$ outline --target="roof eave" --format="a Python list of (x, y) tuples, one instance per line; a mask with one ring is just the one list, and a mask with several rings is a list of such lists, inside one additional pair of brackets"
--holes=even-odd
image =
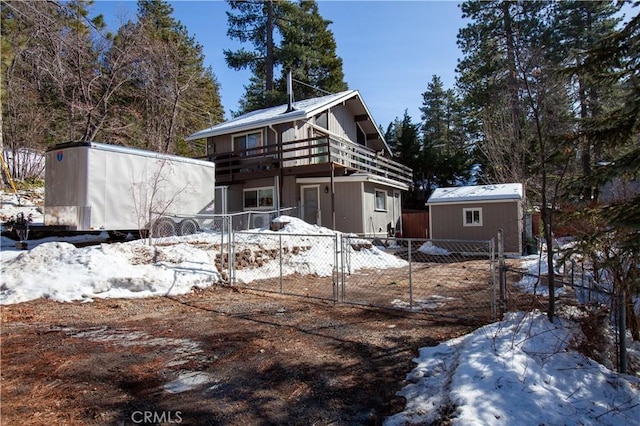
[(195, 133), (184, 139), (187, 141), (191, 141), (205, 138), (242, 132), (273, 125), (281, 124), (308, 118), (309, 115), (303, 111), (292, 111), (278, 117), (242, 124), (235, 126), (229, 126), (219, 129), (206, 129)]

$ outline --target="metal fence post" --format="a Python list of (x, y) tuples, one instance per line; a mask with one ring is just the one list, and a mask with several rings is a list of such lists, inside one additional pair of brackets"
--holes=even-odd
[(282, 238), (282, 234), (278, 234), (279, 240), (279, 277), (280, 293), (283, 293), (283, 253)]
[(618, 322), (619, 344), (619, 372), (623, 374), (627, 374), (627, 369), (626, 336), (626, 318), (625, 293), (623, 289), (619, 289), (619, 295), (617, 296), (618, 302)]
[(505, 312), (506, 304), (506, 273), (504, 253), (504, 245), (503, 234), (504, 232), (501, 228), (498, 232), (498, 258), (500, 294), (500, 317), (502, 318)]
[[(341, 252), (340, 259), (340, 277), (339, 284), (341, 289), (344, 288), (345, 276), (345, 249), (344, 244), (345, 238), (343, 235), (340, 239), (340, 248)], [(343, 295), (342, 301), (344, 302), (344, 297)], [(343, 290), (338, 290), (341, 291)]]
[(334, 302), (338, 302), (338, 284), (339, 280), (338, 276), (339, 272), (339, 258), (341, 250), (340, 249), (339, 235), (336, 233), (334, 236), (334, 266), (332, 275), (333, 287), (333, 292)]
[(495, 261), (496, 263), (495, 254), (495, 238), (492, 238), (489, 242), (488, 251), (490, 259), (490, 269), (491, 303), (491, 310), (492, 320), (495, 320), (497, 316), (496, 287), (496, 274)]
[(228, 246), (227, 250), (228, 254), (228, 266), (229, 282), (231, 285), (235, 285), (235, 274), (234, 255), (233, 251), (235, 247), (234, 241), (233, 240), (235, 237), (233, 229), (232, 215), (227, 217)]
[(346, 301), (346, 278), (349, 273), (350, 275), (350, 270), (347, 268), (350, 268), (348, 256), (349, 256), (350, 238), (349, 236), (343, 236), (341, 246), (342, 244), (342, 280), (340, 292), (341, 292), (341, 301), (344, 302)]
[(408, 238), (408, 251), (409, 273), (409, 303), (410, 309), (412, 312), (413, 308), (413, 298), (412, 265), (412, 240)]

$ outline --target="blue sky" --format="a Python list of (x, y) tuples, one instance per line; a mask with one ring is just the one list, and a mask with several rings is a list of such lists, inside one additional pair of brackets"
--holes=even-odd
[[(420, 120), (419, 108), (422, 103), (422, 94), (434, 74), (440, 76), (446, 89), (455, 85), (455, 67), (461, 55), (456, 43), (457, 32), (464, 24), (457, 1), (342, 1), (320, 0), (318, 4), (321, 17), (334, 22), (328, 28), (333, 32), (337, 47), (337, 54), (342, 58), (345, 80), (351, 89), (359, 90), (375, 121), (385, 129), (397, 117), (402, 118), (406, 109), (415, 123)], [(237, 110), (239, 101), (249, 80), (250, 72), (232, 70), (227, 67), (223, 54), (223, 49), (237, 49), (240, 45), (226, 37), (228, 4), (223, 1), (202, 0), (198, 1), (171, 1), (175, 19), (179, 20), (204, 48), (205, 66), (211, 66), (221, 86), (221, 95), (227, 118), (230, 118), (230, 111)], [(115, 31), (121, 22), (135, 19), (137, 5), (135, 1), (97, 0), (93, 8), (94, 13), (103, 13), (110, 29)]]

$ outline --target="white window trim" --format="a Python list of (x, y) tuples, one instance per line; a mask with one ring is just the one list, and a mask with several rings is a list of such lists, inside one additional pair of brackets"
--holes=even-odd
[[(388, 199), (387, 201), (388, 195), (388, 191), (380, 189), (374, 189), (374, 211), (381, 212), (387, 212), (388, 210)], [(377, 201), (378, 197), (378, 193), (383, 193), (384, 195), (384, 208), (382, 209), (378, 208)]]
[(264, 135), (262, 130), (255, 131), (249, 131), (241, 133), (233, 134), (232, 137), (233, 150), (241, 151), (243, 148), (236, 148), (235, 143), (236, 138), (243, 137), (254, 134), (260, 134), (260, 143), (255, 149), (256, 152), (252, 152), (251, 154), (248, 154), (244, 151), (242, 151), (242, 156), (251, 155), (262, 154), (260, 153), (264, 152), (259, 149), (264, 149), (265, 145)]
[[(479, 227), (483, 226), (483, 216), (482, 207), (474, 207), (472, 208), (463, 208), (462, 211), (463, 211), (462, 218), (463, 226), (466, 227)], [(467, 211), (468, 212), (477, 212), (475, 211), (479, 212), (479, 223), (467, 223), (466, 218)]]
[[(275, 208), (275, 188), (272, 186), (264, 186), (266, 187), (247, 188), (243, 190), (243, 210), (253, 209), (256, 210), (271, 210)], [(259, 201), (260, 203), (259, 190), (270, 189), (272, 192), (272, 205), (268, 206), (260, 206)], [(258, 206), (254, 207), (246, 207), (246, 198), (245, 194), (250, 191), (255, 191), (257, 199)]]

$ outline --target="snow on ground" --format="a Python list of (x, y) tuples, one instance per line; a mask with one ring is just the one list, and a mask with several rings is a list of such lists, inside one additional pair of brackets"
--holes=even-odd
[[(574, 344), (585, 338), (569, 313), (551, 324), (543, 313), (509, 313), (503, 321), (485, 326), (467, 335), (430, 347), (422, 348), (415, 361), (417, 365), (406, 377), (409, 384), (399, 392), (407, 400), (405, 410), (387, 419), (385, 425), (427, 424), (449, 415), (455, 425), (569, 424), (582, 425), (640, 425), (640, 378), (615, 373), (572, 349)], [(62, 301), (87, 300), (97, 297), (141, 297), (188, 292), (194, 286), (208, 286), (220, 281), (213, 263), (212, 251), (199, 248), (219, 241), (219, 234), (200, 233), (186, 237), (164, 239), (155, 247), (136, 241), (77, 248), (67, 242), (44, 240), (29, 242), (30, 250), (21, 251), (14, 249), (14, 241), (2, 238), (2, 265), (0, 281), (0, 304), (9, 304), (44, 297)], [(296, 268), (320, 275), (327, 273), (325, 245), (334, 240), (335, 233), (328, 229), (306, 224), (296, 218), (282, 217), (282, 221), (289, 222), (282, 231), (257, 230), (242, 236), (247, 244), (259, 241), (264, 246), (280, 243), (281, 233), (296, 235), (295, 245), (309, 247), (300, 252)], [(388, 267), (401, 266), (402, 261), (373, 247), (352, 252), (352, 267), (379, 266), (388, 261)], [(165, 392), (178, 393), (212, 380), (205, 372), (185, 371), (175, 380), (164, 385)], [(34, 206), (20, 205), (4, 199), (0, 213), (10, 216), (26, 210), (33, 214), (35, 223), (43, 220)], [(115, 338), (148, 339), (148, 336), (130, 336), (131, 332), (124, 330), (115, 337), (97, 330), (83, 337), (92, 339)], [(182, 348), (196, 356), (202, 350), (177, 340), (170, 343)], [(537, 257), (522, 258), (527, 267), (537, 271), (539, 261)], [(431, 252), (435, 247), (424, 246), (423, 251)], [(323, 236), (314, 239), (310, 234)]]
[[(546, 261), (546, 253), (542, 256), (538, 255), (530, 255), (522, 258), (521, 266), (527, 271), (529, 275), (524, 275), (520, 281), (515, 285), (524, 292), (544, 296), (549, 296), (549, 287), (541, 284), (538, 276), (546, 276), (548, 273), (548, 267)], [(564, 288), (556, 288), (556, 295), (560, 295), (565, 293)]]
[[(0, 304), (9, 304), (44, 298), (65, 302), (80, 300), (89, 302), (94, 298), (134, 298), (187, 293), (194, 287), (203, 288), (221, 282), (221, 277), (215, 265), (216, 250), (210, 248), (221, 241), (220, 233), (204, 232), (188, 236), (157, 239), (155, 245), (149, 245), (146, 240), (141, 240), (77, 248), (71, 243), (99, 239), (106, 240), (107, 235), (75, 236), (64, 240), (53, 238), (28, 241), (29, 251), (15, 249), (15, 241), (2, 236), (2, 261), (0, 283)], [(295, 272), (330, 277), (335, 267), (334, 247), (340, 233), (315, 225), (310, 225), (295, 217), (282, 216), (277, 220), (288, 223), (277, 233), (265, 228), (237, 234), (240, 250), (245, 246), (267, 249), (285, 247), (289, 250), (283, 272), (286, 276)], [(373, 246), (350, 253), (350, 267), (355, 270), (372, 265), (379, 268), (405, 266), (406, 262)], [(236, 280), (245, 283), (257, 279), (278, 277), (280, 262), (271, 261), (258, 268), (248, 268), (236, 271)], [(12, 197), (3, 202), (2, 211), (7, 205), (6, 216), (14, 216), (22, 210), (32, 214), (34, 224), (43, 223), (42, 214), (26, 202), (19, 206)]]
[(419, 248), (418, 249), (419, 252), (427, 254), (436, 255), (448, 255), (450, 254), (448, 250), (435, 246), (431, 241), (427, 241)]
[(570, 343), (585, 338), (574, 321), (557, 319), (552, 323), (540, 312), (526, 313), (519, 312), (506, 315), (503, 321), (485, 326), (470, 334), (443, 343), (437, 346), (422, 348), (416, 361), (417, 365), (405, 378), (411, 383), (398, 393), (407, 399), (405, 410), (387, 419), (385, 425), (431, 424), (449, 409), (453, 409), (452, 425), (636, 425), (640, 424), (640, 378), (620, 375), (569, 348)]

